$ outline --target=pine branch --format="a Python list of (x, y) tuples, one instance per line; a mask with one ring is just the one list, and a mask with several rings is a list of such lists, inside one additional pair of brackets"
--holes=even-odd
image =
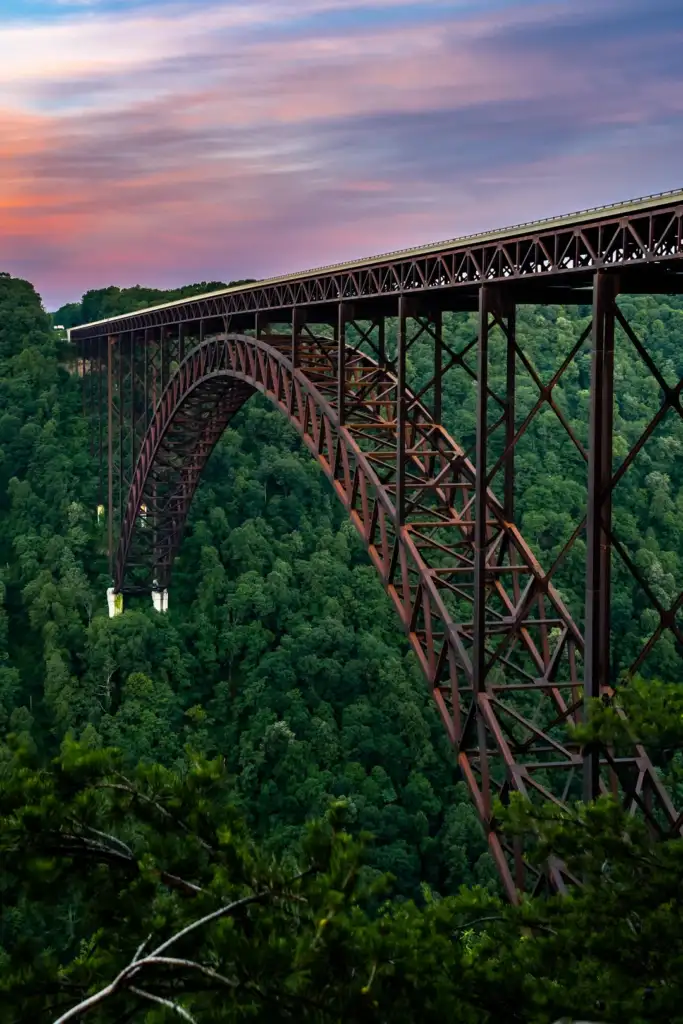
[[(107, 847), (103, 844), (74, 833), (50, 833), (47, 838), (53, 840), (54, 846), (47, 846), (50, 852), (71, 858), (78, 856), (91, 856), (99, 860), (127, 867), (139, 872), (138, 862), (130, 849), (127, 853)], [(159, 877), (172, 888), (181, 888), (194, 895), (213, 895), (207, 890), (189, 881), (160, 868)], [(102, 833), (97, 833), (104, 838), (111, 838)]]
[(208, 851), (214, 853), (219, 852), (205, 840), (199, 836), (182, 821), (161, 804), (138, 789), (123, 775), (116, 773), (117, 777), (124, 781), (120, 783), (109, 782), (98, 784), (98, 788), (107, 788), (126, 792), (135, 799), (155, 808), (164, 818), (170, 821), (187, 834), (192, 836)]

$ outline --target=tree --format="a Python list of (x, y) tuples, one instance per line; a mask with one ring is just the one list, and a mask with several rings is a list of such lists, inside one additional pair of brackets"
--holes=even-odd
[[(537, 836), (536, 857), (559, 856), (582, 883), (566, 896), (527, 898), (513, 907), (485, 888), (463, 888), (458, 895), (440, 898), (425, 887), (420, 902), (387, 900), (391, 877), (366, 871), (366, 835), (355, 841), (346, 829), (350, 804), (338, 801), (321, 821), (310, 823), (298, 847), (276, 857), (252, 840), (236, 807), (234, 783), (220, 762), (190, 754), (181, 774), (147, 763), (126, 774), (118, 754), (67, 741), (51, 766), (42, 769), (35, 753), (13, 738), (0, 761), (0, 877), (6, 896), (0, 935), (0, 991), (15, 1020), (46, 1016), (78, 1019), (73, 1008), (97, 1005), (96, 1021), (144, 1020), (148, 1002), (195, 1021), (286, 1020), (383, 1022), (440, 1021), (454, 1014), (467, 1024), (502, 1021), (550, 1024), (560, 1018), (677, 1024), (682, 1020), (683, 932), (678, 911), (683, 895), (683, 841), (654, 838), (610, 797), (565, 811), (513, 801), (505, 827)], [(610, 714), (593, 716), (593, 739), (614, 732)], [(679, 714), (666, 719), (667, 737), (681, 739)], [(655, 719), (661, 722), (666, 688), (655, 687)], [(386, 789), (388, 778), (376, 773), (375, 784)]]

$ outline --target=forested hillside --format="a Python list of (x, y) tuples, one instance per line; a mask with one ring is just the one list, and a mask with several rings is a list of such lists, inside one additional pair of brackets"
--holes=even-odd
[[(66, 369), (70, 359), (51, 324), (73, 325), (182, 295), (142, 289), (104, 289), (47, 317), (31, 284), (2, 275), (0, 281), (0, 574), (4, 604), (0, 621), (0, 729), (14, 737), (3, 747), (2, 765), (16, 773), (16, 749), (24, 749), (17, 794), (33, 771), (78, 741), (79, 756), (95, 758), (86, 772), (66, 766), (58, 801), (63, 806), (112, 768), (102, 748), (118, 747), (117, 771), (130, 777), (162, 767), (191, 782), (198, 759), (220, 758), (224, 791), (264, 855), (285, 863), (307, 826), (342, 800), (345, 828), (351, 835), (373, 834), (360, 876), (365, 886), (389, 871), (395, 896), (429, 902), (479, 883), (495, 897), (497, 882), (486, 846), (420, 674), (361, 545), (319, 471), (281, 415), (256, 396), (224, 434), (201, 482), (174, 575), (168, 616), (155, 615), (150, 602), (133, 602), (122, 617), (108, 619), (105, 529), (96, 523), (97, 468), (91, 458), (78, 378)], [(683, 431), (679, 417), (669, 413), (624, 477), (614, 505), (618, 531), (648, 584), (667, 607), (683, 585)], [(585, 464), (551, 408), (542, 409), (516, 457), (518, 523), (544, 564), (551, 564), (584, 512)], [(589, 320), (587, 309), (526, 307), (519, 312), (519, 336), (541, 379), (549, 379)], [(683, 376), (683, 298), (624, 299), (622, 306), (670, 383)], [(625, 338), (618, 338), (616, 458), (641, 434), (658, 405), (658, 388)], [(640, 588), (615, 564), (614, 605), (616, 667), (624, 666), (658, 625)], [(554, 390), (555, 402), (582, 442), (586, 437), (590, 356), (587, 344)], [(467, 448), (473, 441), (475, 390), (468, 374), (455, 370), (446, 383), (443, 419)], [(584, 544), (579, 538), (558, 575), (559, 589), (578, 618), (582, 617)], [(647, 670), (671, 682), (681, 682), (681, 663), (671, 638), (660, 639)], [(27, 915), (41, 915), (19, 901), (0, 928), (0, 953), (25, 939)], [(539, 392), (519, 367), (518, 422), (532, 406)], [(474, 317), (451, 317), (445, 324), (451, 342), (473, 336)], [(417, 386), (429, 373), (427, 349), (417, 346), (411, 353), (410, 378)], [(176, 823), (170, 836), (179, 875), (186, 861)], [(500, 1020), (474, 998), (470, 1021)], [(558, 1000), (524, 1020), (550, 1021)], [(128, 805), (107, 811), (123, 822), (132, 811)], [(72, 920), (67, 930), (76, 946), (84, 937)], [(74, 911), (61, 903), (55, 912), (63, 924)], [(148, 824), (133, 823), (131, 835), (142, 836)], [(493, 387), (501, 385), (500, 370), (493, 369)], [(215, 287), (202, 283), (181, 294)], [(473, 964), (471, 947), (459, 953)], [(513, 941), (499, 935), (496, 948)]]
[[(107, 288), (90, 290), (84, 294), (81, 301), (65, 304), (52, 314), (53, 324), (68, 328), (87, 323), (175, 300), (219, 290), (227, 287), (225, 282), (213, 281), (197, 283), (176, 289), (165, 290), (136, 286), (124, 289), (113, 286)], [(231, 281), (230, 285), (248, 284), (251, 279)]]
[[(95, 467), (89, 460), (77, 380), (61, 369), (49, 323), (29, 285), (4, 278), (2, 359), (2, 539), (11, 664), (4, 714), (31, 715), (36, 741), (47, 749), (69, 731), (94, 743), (119, 745), (132, 763), (145, 756), (171, 766), (182, 758), (186, 743), (209, 755), (220, 751), (235, 778), (251, 825), (280, 849), (308, 817), (321, 812), (332, 797), (350, 797), (360, 826), (376, 834), (375, 864), (396, 874), (400, 891), (414, 895), (425, 880), (443, 893), (464, 882), (494, 878), (472, 812), (454, 772), (444, 738), (395, 618), (355, 535), (318, 470), (280, 414), (255, 397), (226, 432), (204, 475), (174, 578), (168, 618), (158, 618), (145, 603), (113, 622), (106, 617), (104, 540), (95, 523)], [(614, 511), (620, 535), (651, 587), (669, 604), (682, 585), (683, 431), (680, 418), (669, 414), (617, 488)], [(535, 419), (517, 451), (518, 522), (545, 565), (550, 565), (585, 511), (585, 463), (547, 404)], [(589, 309), (521, 307), (518, 330), (525, 350), (544, 381), (551, 377), (588, 321)], [(683, 300), (628, 298), (624, 309), (670, 381), (682, 374)], [(622, 337), (617, 346), (618, 411), (615, 449), (618, 455), (642, 433), (657, 406), (657, 385)], [(616, 559), (614, 605), (619, 660), (624, 664), (657, 626), (643, 594)], [(581, 442), (586, 439), (590, 352), (586, 344), (555, 389), (554, 398)], [(469, 376), (456, 368), (446, 379), (444, 422), (467, 448), (473, 443), (475, 389)], [(179, 293), (112, 288), (86, 294), (76, 321), (125, 312), (144, 301), (167, 301)], [(556, 578), (577, 619), (581, 617), (585, 545), (580, 537)], [(678, 680), (681, 665), (670, 637), (661, 638), (649, 672)], [(475, 317), (450, 317), (445, 326), (449, 341), (462, 344), (475, 335)], [(518, 423), (539, 394), (521, 366), (518, 370)], [(425, 345), (411, 352), (410, 378), (419, 387), (431, 370)], [(493, 370), (493, 388), (503, 392), (501, 358)]]
[[(169, 616), (158, 617), (148, 602), (139, 602), (118, 620), (107, 616), (104, 534), (96, 525), (96, 466), (90, 461), (78, 379), (59, 366), (49, 324), (29, 286), (5, 279), (6, 301), (13, 317), (5, 321), (2, 375), (6, 389), (2, 430), (6, 525), (3, 534), (10, 662), (22, 673), (2, 701), (12, 728), (31, 726), (38, 746), (52, 751), (67, 732), (90, 743), (120, 746), (130, 766), (143, 757), (170, 766), (183, 761), (185, 745), (208, 755), (220, 753), (235, 781), (249, 824), (279, 850), (291, 842), (307, 818), (323, 812), (332, 798), (349, 797), (358, 829), (370, 829), (378, 837), (370, 863), (397, 876), (398, 891), (415, 896), (423, 881), (448, 892), (462, 883), (495, 878), (464, 784), (459, 785), (443, 732), (392, 611), (355, 534), (320, 473), (284, 419), (265, 402), (253, 399), (220, 443), (197, 496), (186, 541), (174, 575)], [(112, 292), (89, 295), (92, 315), (119, 312), (105, 306)], [(37, 378), (30, 361), (40, 361), (44, 376)], [(122, 292), (121, 309), (129, 308), (129, 294)]]

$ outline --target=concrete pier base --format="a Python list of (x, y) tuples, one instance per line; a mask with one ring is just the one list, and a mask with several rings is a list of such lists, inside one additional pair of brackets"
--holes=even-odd
[(152, 592), (152, 598), (154, 609), (160, 613), (166, 613), (168, 610), (168, 589), (154, 589)]
[(107, 588), (107, 599), (110, 619), (123, 613), (123, 593), (115, 593), (113, 588)]

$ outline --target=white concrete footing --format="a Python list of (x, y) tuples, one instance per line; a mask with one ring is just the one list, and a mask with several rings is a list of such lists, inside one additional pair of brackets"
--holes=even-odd
[(107, 599), (110, 619), (123, 613), (123, 593), (115, 593), (113, 588), (107, 588)]
[(166, 589), (160, 590), (155, 588), (152, 592), (153, 605), (155, 610), (160, 613), (166, 613), (168, 610), (168, 590)]

